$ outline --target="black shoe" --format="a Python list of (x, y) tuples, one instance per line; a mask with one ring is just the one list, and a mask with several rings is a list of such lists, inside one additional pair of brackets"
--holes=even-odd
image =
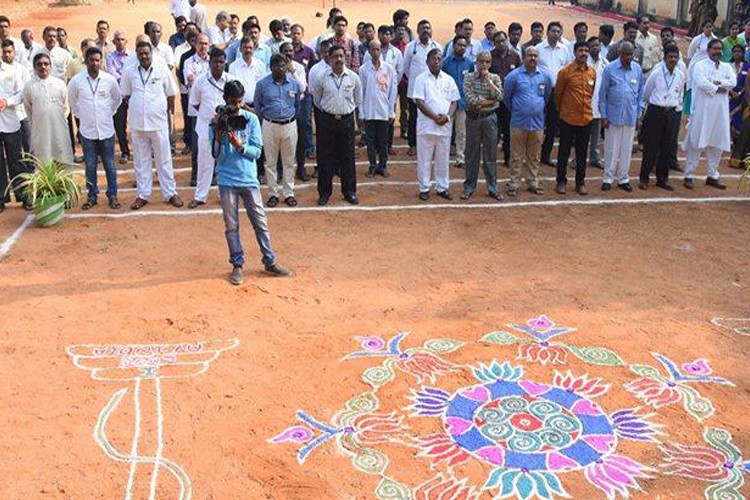
[(632, 192), (633, 190), (632, 186), (628, 183), (623, 183), (625, 184), (618, 184), (618, 188), (623, 190), (627, 192)]
[(22, 202), (22, 206), (25, 211), (32, 211), (33, 209), (33, 205), (30, 200), (26, 199), (25, 198)]
[(359, 201), (356, 195), (354, 194), (344, 195), (345, 200), (349, 202), (352, 205), (358, 205)]
[(291, 271), (281, 266), (276, 263), (265, 266), (265, 273), (277, 277), (288, 277), (292, 275)]
[(321, 196), (320, 198), (319, 196), (318, 203), (317, 201), (318, 206), (324, 206), (328, 204), (329, 198), (328, 196)]
[(305, 171), (301, 171), (303, 172), (296, 174), (296, 176), (295, 176), (297, 180), (304, 182), (310, 181), (311, 177)]
[(374, 177), (376, 172), (376, 168), (371, 166), (372, 167), (369, 167), (367, 174), (366, 172), (366, 177), (368, 178), (372, 178)]
[(429, 199), (429, 192), (420, 192), (418, 196), (421, 201), (428, 201)]
[(685, 178), (684, 181), (684, 187), (691, 190), (694, 189), (694, 180), (691, 178)]
[(4, 212), (5, 208), (6, 208), (4, 203), (0, 203), (0, 213)]
[(266, 204), (267, 207), (271, 207), (272, 208), (277, 206), (279, 201), (279, 198), (275, 196), (270, 196)]
[(709, 186), (716, 188), (720, 190), (726, 190), (726, 185), (722, 184), (718, 179), (714, 179), (709, 177), (706, 180), (706, 185)]
[(670, 171), (671, 170), (678, 172), (684, 172), (684, 169), (678, 165), (676, 166), (670, 167)]
[(376, 175), (379, 175), (385, 178), (389, 178), (390, 176), (390, 172), (386, 169), (380, 169), (374, 173), (376, 173)]
[(190, 187), (196, 187), (197, 185), (197, 181), (195, 179), (191, 179), (190, 182)]
[(608, 191), (612, 189), (612, 185), (613, 184), (604, 182), (603, 184), (602, 182), (601, 189), (603, 191)]
[(665, 183), (657, 182), (656, 185), (658, 187), (665, 190), (669, 191), (673, 191), (675, 190), (674, 186), (673, 186), (667, 182)]
[(437, 191), (436, 194), (439, 197), (443, 198), (443, 199), (451, 201), (453, 198), (449, 191), (447, 190), (443, 191)]
[(602, 166), (601, 162), (590, 162), (589, 165), (590, 167), (595, 168), (602, 170), (603, 170), (603, 166)]
[(557, 164), (554, 160), (548, 159), (542, 159), (540, 163), (543, 165), (549, 166), (555, 168), (556, 168)]
[(639, 189), (643, 190), (647, 190), (649, 186), (649, 184), (650, 183), (641, 181), (640, 183), (639, 181)]

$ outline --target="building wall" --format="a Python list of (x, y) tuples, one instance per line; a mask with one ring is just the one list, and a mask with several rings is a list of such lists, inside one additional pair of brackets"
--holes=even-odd
[[(681, 24), (689, 22), (689, 7), (692, 0), (613, 0), (613, 5), (620, 3), (622, 14), (633, 14), (639, 11), (639, 7), (648, 13), (661, 19), (667, 20)], [(720, 26), (726, 20), (728, 12), (732, 9), (733, 0), (717, 0), (717, 8), (719, 15), (717, 21), (717, 26)], [(599, 4), (599, 0), (584, 0), (583, 3), (588, 6), (595, 7)]]

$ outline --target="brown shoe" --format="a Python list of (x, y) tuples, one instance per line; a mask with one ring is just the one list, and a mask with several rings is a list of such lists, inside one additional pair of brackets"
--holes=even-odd
[(188, 207), (190, 209), (194, 209), (202, 205), (205, 205), (205, 202), (194, 199), (189, 202)]
[(131, 205), (130, 208), (132, 210), (138, 210), (142, 208), (149, 203), (148, 201), (139, 197), (137, 197)]
[(566, 187), (567, 187), (565, 183), (558, 183), (555, 190), (558, 194), (565, 195), (566, 193)]
[(179, 208), (183, 207), (183, 202), (180, 197), (176, 194), (169, 198), (168, 203), (172, 205), (172, 206), (176, 208)]
[(588, 194), (588, 192), (583, 184), (578, 186), (576, 186), (576, 191), (579, 195), (584, 196)]

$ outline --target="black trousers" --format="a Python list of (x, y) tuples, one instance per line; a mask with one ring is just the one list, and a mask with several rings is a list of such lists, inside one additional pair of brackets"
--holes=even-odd
[(317, 186), (319, 197), (331, 197), (333, 190), (333, 176), (338, 171), (341, 181), (341, 191), (344, 196), (356, 194), (355, 145), (355, 137), (354, 114), (343, 115), (338, 119), (333, 115), (316, 108), (317, 144), (318, 172)]
[(672, 157), (676, 157), (677, 151), (677, 139), (682, 115), (674, 108), (661, 107), (649, 104), (641, 127), (644, 144), (643, 157), (639, 181), (647, 183), (651, 172), (655, 166), (657, 182), (662, 183), (668, 182), (669, 169), (671, 165)]
[(130, 152), (127, 137), (127, 118), (128, 106), (126, 102), (123, 102), (118, 109), (114, 116), (114, 126), (116, 135), (120, 150), (121, 155), (130, 155)]
[(399, 111), (399, 123), (402, 137), (405, 137), (408, 132), (409, 120), (409, 100), (407, 97), (408, 84), (401, 82), (398, 87)]
[(74, 118), (72, 113), (69, 113), (67, 118), (70, 141), (72, 146), (73, 153), (75, 154), (76, 135), (74, 132), (74, 128), (73, 124), (74, 122)]
[(366, 135), (365, 139), (366, 143), (370, 172), (380, 171), (381, 172), (387, 170), (387, 165), (389, 142), (389, 138), (392, 138), (391, 133), (391, 125), (389, 121), (383, 120), (368, 120), (364, 122)]
[(417, 135), (416, 131), (417, 125), (417, 110), (416, 101), (412, 99), (409, 99), (408, 110), (409, 108), (408, 127), (408, 145), (411, 147), (416, 147), (417, 139)]
[(549, 162), (551, 153), (553, 149), (555, 139), (558, 133), (559, 127), (559, 115), (554, 97), (554, 89), (552, 89), (552, 94), (545, 108), (545, 126), (544, 135), (541, 152), (541, 162)]
[(0, 133), (0, 203), (6, 203), (10, 202), (10, 195), (5, 195), (9, 182), (12, 182), (14, 192), (16, 201), (21, 202), (25, 199), (22, 189), (17, 188), (18, 181), (13, 182), (13, 180), (18, 174), (28, 171), (27, 167), (21, 158), (23, 135), (20, 130), (12, 133)]
[[(22, 146), (24, 152), (30, 152), (31, 127), (29, 118), (28, 117), (21, 121)], [(78, 120), (76, 117), (76, 124), (78, 124)]]
[(510, 161), (510, 151), (511, 147), (510, 128), (511, 112), (502, 101), (496, 111), (497, 115), (498, 131), (498, 144), (502, 139), (503, 158), (506, 165), (509, 165)]
[(296, 167), (296, 176), (302, 176), (305, 172), (305, 166), (306, 156), (304, 134), (304, 120), (300, 119), (296, 119), (297, 129), (297, 134), (298, 138), (295, 151)]
[(584, 126), (576, 126), (570, 125), (561, 120), (559, 121), (560, 139), (560, 143), (557, 162), (557, 176), (556, 180), (558, 184), (567, 184), (567, 170), (571, 147), (575, 147), (576, 153), (576, 173), (575, 177), (576, 187), (584, 185), (585, 181), (587, 156), (590, 137), (591, 123)]

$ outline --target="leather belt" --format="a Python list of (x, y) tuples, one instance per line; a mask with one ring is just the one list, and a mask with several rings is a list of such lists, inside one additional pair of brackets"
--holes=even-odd
[(269, 122), (280, 125), (284, 125), (289, 124), (295, 121), (296, 117), (295, 118), (294, 116), (290, 118), (285, 120), (277, 120), (267, 119)]
[(492, 111), (480, 112), (468, 112), (467, 110), (466, 116), (469, 118), (475, 119), (479, 119), (487, 117), (492, 115), (495, 114), (495, 110), (490, 110)]

